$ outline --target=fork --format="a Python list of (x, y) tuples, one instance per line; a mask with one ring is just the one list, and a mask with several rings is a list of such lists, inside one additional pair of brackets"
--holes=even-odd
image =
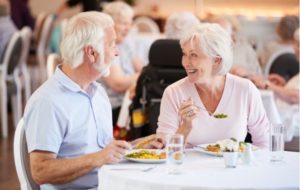
[(149, 166), (151, 167), (143, 168), (111, 168), (111, 170), (120, 171), (131, 171), (129, 170), (134, 171), (139, 171), (146, 172), (150, 171), (158, 166)]
[(214, 116), (214, 113), (211, 112), (206, 109), (196, 105), (194, 106), (197, 107), (197, 108), (207, 112), (210, 116)]

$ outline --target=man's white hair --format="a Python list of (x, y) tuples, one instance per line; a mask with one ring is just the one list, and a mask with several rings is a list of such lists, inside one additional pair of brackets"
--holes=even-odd
[(165, 32), (166, 38), (173, 39), (180, 39), (184, 32), (194, 26), (200, 24), (200, 20), (193, 14), (189, 12), (178, 12), (170, 15), (167, 19), (165, 27)]
[(200, 24), (193, 27), (185, 33), (180, 40), (181, 47), (182, 45), (188, 42), (191, 43), (193, 48), (197, 48), (201, 50), (208, 56), (212, 58), (221, 57), (221, 63), (218, 72), (215, 74), (225, 75), (230, 69), (232, 65), (232, 41), (230, 35), (220, 26), (217, 24), (204, 23), (206, 24)]
[(60, 47), (63, 60), (69, 64), (74, 68), (78, 67), (79, 65), (83, 63), (83, 48), (89, 45), (96, 49), (100, 53), (101, 63), (105, 62), (104, 61), (104, 46), (105, 30), (110, 27), (113, 27), (113, 21), (109, 15), (98, 12), (93, 11), (87, 12), (80, 13), (71, 18), (66, 27), (64, 31), (62, 41)]
[(119, 1), (115, 2), (107, 3), (104, 7), (103, 12), (110, 15), (114, 20), (116, 20), (121, 18), (122, 20), (122, 17), (132, 17), (134, 16), (134, 12), (132, 8), (127, 4), (123, 2)]

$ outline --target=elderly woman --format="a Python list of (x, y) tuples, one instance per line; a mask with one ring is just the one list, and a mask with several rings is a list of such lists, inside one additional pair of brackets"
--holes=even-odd
[(127, 37), (132, 24), (134, 14), (133, 10), (130, 6), (123, 2), (113, 2), (107, 4), (104, 8), (103, 12), (109, 14), (113, 19), (115, 23), (115, 29), (117, 37), (116, 41), (119, 51), (119, 55), (113, 62), (110, 69), (110, 75), (104, 79), (108, 95), (109, 95), (113, 110), (113, 124), (115, 125), (118, 117), (121, 105), (123, 100), (124, 94), (128, 89), (134, 86), (141, 70), (143, 66), (140, 60), (136, 57), (135, 52), (135, 48), (131, 40)]
[[(268, 145), (268, 130), (269, 122), (266, 115), (259, 92), (255, 86), (248, 80), (229, 74), (232, 63), (231, 39), (228, 33), (217, 24), (201, 24), (194, 27), (190, 30), (181, 38), (180, 42), (183, 53), (182, 64), (187, 73), (187, 77), (180, 80), (169, 86), (165, 91), (162, 99), (159, 119), (157, 133), (170, 134), (178, 133), (184, 135), (187, 146), (193, 146), (205, 143), (213, 143), (219, 140), (225, 139), (233, 137), (240, 141), (244, 141), (248, 131), (252, 136), (253, 144), (261, 148), (266, 148)], [(220, 118), (217, 116), (224, 116)]]
[(189, 12), (177, 12), (172, 14), (167, 18), (167, 19), (165, 27), (165, 34), (166, 38), (171, 39), (180, 39), (180, 38), (184, 32), (185, 31), (194, 26), (200, 24), (200, 22), (198, 18), (193, 14)]

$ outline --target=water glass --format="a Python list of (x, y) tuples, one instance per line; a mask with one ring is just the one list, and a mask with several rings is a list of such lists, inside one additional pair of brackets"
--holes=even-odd
[(279, 162), (283, 160), (284, 152), (284, 125), (280, 124), (272, 124), (270, 128), (270, 152), (271, 156), (270, 158), (271, 162)]
[(183, 151), (184, 139), (183, 135), (177, 134), (173, 135), (171, 135), (167, 137), (167, 142), (166, 146), (167, 152), (167, 162), (168, 174), (180, 174), (180, 166), (183, 162)]

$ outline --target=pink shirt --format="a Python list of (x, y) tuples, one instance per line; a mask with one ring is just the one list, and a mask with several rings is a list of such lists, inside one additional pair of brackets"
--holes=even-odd
[[(191, 131), (187, 138), (187, 143), (193, 145), (210, 143), (214, 143), (217, 141), (233, 137), (240, 141), (244, 141), (248, 130), (252, 137), (253, 144), (262, 148), (267, 148), (269, 145), (269, 122), (262, 103), (260, 93), (251, 81), (229, 74), (227, 74), (223, 93), (220, 101), (216, 109), (215, 114), (225, 114), (229, 117), (225, 118), (219, 119), (209, 115), (205, 110), (201, 110), (197, 117), (193, 121), (193, 126)], [(192, 98), (196, 106), (205, 108), (197, 91), (193, 83), (189, 82), (188, 78), (186, 77), (167, 87), (163, 95), (160, 110), (160, 115), (158, 119), (158, 127), (157, 132), (159, 133), (174, 134), (179, 126), (181, 119), (178, 112), (180, 106), (182, 102), (190, 97)]]

